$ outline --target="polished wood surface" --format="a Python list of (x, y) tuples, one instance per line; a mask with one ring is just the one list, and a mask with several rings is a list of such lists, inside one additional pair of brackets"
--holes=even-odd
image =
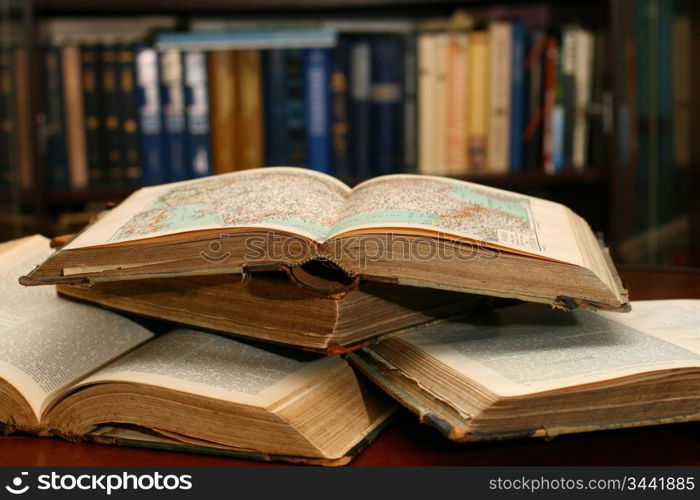
[[(382, 435), (354, 461), (355, 465), (700, 465), (700, 423), (688, 423), (563, 436), (550, 441), (538, 440), (524, 440), (458, 445), (443, 438), (431, 428), (418, 424), (416, 417), (408, 412), (402, 412)], [(47, 465), (51, 466), (72, 465), (165, 466), (188, 465), (262, 465), (256, 462), (216, 457), (65, 442), (57, 439), (38, 438), (22, 436), (0, 437), (0, 465)], [(640, 270), (623, 269), (621, 273), (632, 300), (687, 298), (700, 298), (700, 272), (655, 272)]]

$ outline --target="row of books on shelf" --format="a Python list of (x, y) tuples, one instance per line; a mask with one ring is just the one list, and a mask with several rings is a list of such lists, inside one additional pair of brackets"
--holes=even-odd
[(266, 165), (303, 166), (354, 182), (377, 175), (401, 172), (459, 176), (543, 170), (548, 173), (583, 169), (598, 162), (605, 135), (604, 114), (607, 91), (604, 37), (575, 25), (566, 25), (556, 33), (541, 29), (528, 29), (522, 21), (495, 21), (476, 26), (468, 19), (425, 32), (387, 27), (387, 32), (340, 31), (326, 28), (286, 30), (173, 32), (174, 21), (163, 17), (120, 28), (119, 21), (87, 22), (64, 20), (47, 22), (41, 56), (42, 113), (45, 121), (40, 138), (46, 153), (49, 183), (53, 188), (126, 187), (157, 184)]

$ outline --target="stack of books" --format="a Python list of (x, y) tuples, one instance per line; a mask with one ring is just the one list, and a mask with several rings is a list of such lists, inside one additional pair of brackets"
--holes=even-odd
[(380, 432), (400, 402), (453, 441), (555, 436), (566, 433), (698, 419), (700, 353), (695, 325), (700, 318), (697, 301), (639, 302), (630, 314), (630, 302), (607, 253), (584, 220), (560, 204), (452, 179), (412, 175), (381, 176), (351, 188), (334, 178), (304, 168), (269, 168), (249, 170), (141, 189), (52, 252), (45, 237), (37, 236), (1, 245), (2, 309), (0, 368), (0, 420), (6, 429), (94, 442), (331, 465), (345, 464)]

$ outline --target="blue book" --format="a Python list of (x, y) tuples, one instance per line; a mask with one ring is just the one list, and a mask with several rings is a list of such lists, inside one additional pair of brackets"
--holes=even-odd
[(180, 51), (167, 51), (160, 54), (160, 73), (161, 103), (163, 115), (166, 148), (168, 157), (168, 168), (167, 177), (170, 182), (184, 180), (188, 177), (186, 163), (188, 157), (187, 148), (187, 138), (182, 59)]
[(331, 111), (330, 104), (331, 100), (330, 89), (331, 61), (331, 49), (319, 48), (305, 50), (304, 56), (304, 75), (306, 92), (308, 168), (325, 173), (331, 173), (332, 167), (331, 139), (330, 134)]
[(522, 21), (514, 21), (512, 25), (513, 40), (512, 53), (511, 107), (509, 167), (511, 172), (518, 172), (523, 170), (524, 158), (524, 150), (523, 135), (525, 124), (526, 91), (525, 80), (525, 62), (527, 38), (525, 27)]
[(307, 115), (304, 74), (304, 51), (295, 49), (287, 51), (286, 58), (287, 68), (286, 72), (287, 80), (286, 123), (288, 150), (288, 166), (306, 167), (308, 162), (307, 139)]
[(288, 91), (287, 51), (280, 49), (276, 49), (263, 52), (264, 115), (265, 139), (265, 166), (283, 166), (290, 165), (289, 140), (287, 117), (287, 103)]
[(375, 37), (371, 43), (371, 114), (374, 127), (371, 139), (371, 176), (401, 172), (403, 111), (402, 104), (403, 56), (402, 40), (398, 37)]
[(43, 49), (42, 60), (46, 108), (46, 143), (49, 186), (57, 188), (69, 188), (70, 182), (66, 143), (63, 100), (63, 82), (61, 48), (57, 46), (48, 46)]
[(372, 169), (371, 146), (372, 131), (371, 104), (371, 93), (372, 81), (371, 68), (372, 64), (370, 40), (363, 38), (352, 40), (350, 52), (350, 143), (353, 176), (360, 180), (370, 178)]
[(187, 131), (189, 141), (187, 150), (188, 156), (188, 163), (185, 174), (192, 178), (207, 176), (212, 174), (210, 146), (210, 118), (209, 111), (207, 59), (205, 53), (200, 51), (192, 51), (184, 53), (184, 76)]
[(159, 82), (159, 73), (158, 54), (154, 49), (146, 46), (139, 46), (136, 50), (136, 89), (140, 128), (140, 140), (142, 163), (142, 185), (157, 185), (168, 182), (167, 156), (164, 149), (163, 130)]

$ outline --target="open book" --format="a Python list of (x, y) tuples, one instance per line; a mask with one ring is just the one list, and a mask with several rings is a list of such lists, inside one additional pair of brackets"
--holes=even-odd
[(141, 189), (88, 228), (20, 282), (26, 285), (73, 284), (111, 280), (203, 274), (227, 274), (258, 270), (287, 269), (303, 284), (307, 266), (317, 270), (319, 260), (347, 277), (524, 299), (571, 309), (582, 306), (598, 309), (628, 310), (629, 301), (606, 251), (602, 249), (586, 222), (567, 208), (556, 203), (452, 179), (411, 175), (390, 175), (369, 180), (352, 189), (332, 177), (305, 169), (281, 167), (250, 170)]
[(349, 361), (407, 407), (419, 415), (421, 421), (435, 427), (452, 440), (469, 441), (527, 437), (552, 437), (560, 434), (694, 420), (700, 418), (700, 300), (635, 301), (632, 313), (624, 315), (578, 311), (567, 314), (536, 304), (523, 304), (488, 312), (464, 322), (457, 319), (439, 321), (348, 355)]
[(40, 236), (0, 246), (0, 343), (0, 421), (6, 431), (16, 430), (99, 442), (243, 456), (259, 459), (344, 464), (379, 431), (395, 407), (375, 386), (363, 380), (341, 357), (321, 357), (297, 351), (269, 350), (220, 336), (181, 328), (158, 336), (132, 320), (107, 311), (58, 298), (52, 287), (28, 289), (17, 286), (16, 277), (27, 267), (46, 258), (49, 242)]

